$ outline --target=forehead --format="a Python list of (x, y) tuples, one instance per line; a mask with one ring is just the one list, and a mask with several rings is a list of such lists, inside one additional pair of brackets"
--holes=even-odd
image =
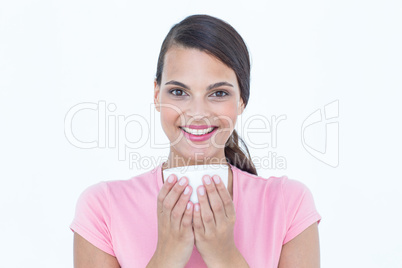
[(195, 48), (183, 48), (185, 47), (172, 46), (165, 55), (165, 59), (162, 79), (167, 81), (171, 79), (184, 79), (193, 81), (216, 82), (215, 80), (221, 80), (230, 81), (237, 84), (237, 79), (234, 71), (214, 56)]

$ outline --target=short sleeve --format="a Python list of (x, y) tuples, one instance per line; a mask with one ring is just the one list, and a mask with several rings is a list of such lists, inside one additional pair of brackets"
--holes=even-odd
[(75, 216), (70, 226), (71, 230), (79, 234), (89, 242), (98, 248), (111, 255), (115, 256), (113, 249), (110, 231), (111, 216), (110, 215), (107, 184), (106, 182), (101, 182), (91, 186), (84, 190), (79, 197), (76, 205)]
[(321, 216), (316, 209), (313, 197), (311, 192), (306, 185), (296, 180), (289, 179), (285, 176), (282, 184), (283, 202), (284, 202), (286, 217), (286, 233), (282, 244), (285, 244), (291, 240), (303, 231), (312, 224), (316, 222), (318, 225), (321, 220)]

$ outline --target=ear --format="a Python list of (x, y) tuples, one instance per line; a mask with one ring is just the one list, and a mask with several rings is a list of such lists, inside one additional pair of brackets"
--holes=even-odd
[(240, 98), (240, 100), (238, 104), (238, 115), (241, 115), (243, 113), (245, 106), (244, 108), (244, 103), (242, 98)]
[(154, 81), (154, 101), (155, 107), (158, 112), (160, 112), (160, 89), (158, 85), (157, 84), (156, 78)]

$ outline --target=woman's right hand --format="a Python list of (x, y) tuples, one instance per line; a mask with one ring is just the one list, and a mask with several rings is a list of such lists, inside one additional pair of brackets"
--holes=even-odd
[(151, 262), (162, 265), (164, 267), (184, 267), (190, 258), (194, 247), (194, 235), (192, 225), (193, 203), (189, 200), (193, 189), (188, 184), (188, 178), (182, 177), (178, 182), (176, 175), (172, 174), (173, 181), (169, 183), (169, 178), (165, 178), (165, 182), (162, 187), (158, 195), (157, 202), (158, 230), (158, 239), (157, 248)]

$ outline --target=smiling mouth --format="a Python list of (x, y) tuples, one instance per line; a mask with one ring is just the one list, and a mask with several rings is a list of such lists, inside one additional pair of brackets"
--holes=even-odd
[[(213, 127), (205, 129), (200, 130), (187, 128), (181, 127), (179, 127), (180, 129), (189, 134), (194, 135), (200, 136), (208, 134), (212, 132), (219, 127)], [(205, 130), (209, 130), (210, 131), (205, 131)]]

